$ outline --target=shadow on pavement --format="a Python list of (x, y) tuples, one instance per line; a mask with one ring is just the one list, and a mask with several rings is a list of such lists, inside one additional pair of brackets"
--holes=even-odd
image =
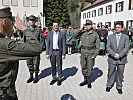
[(41, 71), (41, 73), (39, 75), (39, 80), (48, 76), (52, 74), (52, 68), (50, 67), (47, 68)]
[(64, 94), (61, 98), (61, 100), (76, 100), (72, 95), (68, 94)]
[[(62, 77), (62, 81), (66, 80), (68, 77), (73, 76), (77, 73), (78, 69), (78, 67), (77, 69), (74, 65), (73, 67), (64, 69), (62, 72), (63, 73)], [(52, 68), (50, 67), (47, 68), (41, 71), (41, 73), (39, 75), (39, 80), (48, 76), (52, 74)]]
[(68, 78), (68, 77), (73, 76), (77, 73), (78, 69), (78, 67), (77, 69), (74, 65), (73, 67), (64, 69), (63, 71), (63, 75), (62, 82)]
[(91, 78), (91, 82), (93, 82), (98, 78), (102, 76), (103, 74), (102, 70), (101, 70), (97, 67), (96, 66), (93, 70)]

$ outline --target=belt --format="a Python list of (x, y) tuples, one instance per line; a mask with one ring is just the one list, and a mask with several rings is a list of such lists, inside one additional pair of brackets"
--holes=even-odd
[(81, 46), (82, 50), (83, 49), (91, 50), (96, 48), (94, 46), (92, 47), (85, 46)]
[(53, 49), (53, 51), (59, 51), (59, 49)]

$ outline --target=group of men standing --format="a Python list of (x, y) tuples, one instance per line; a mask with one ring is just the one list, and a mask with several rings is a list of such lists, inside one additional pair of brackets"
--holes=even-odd
[[(33, 83), (37, 83), (38, 82), (38, 78), (40, 59), (40, 54), (42, 51), (42, 42), (41, 37), (42, 35), (40, 29), (35, 25), (36, 19), (36, 17), (32, 15), (29, 17), (29, 21), (30, 25), (29, 28), (26, 27), (22, 21), (22, 19), (21, 21), (17, 15), (16, 20), (16, 28), (22, 31), (24, 36), (24, 41), (16, 41), (11, 39), (12, 34), (11, 27), (12, 27), (11, 22), (12, 15), (10, 11), (10, 8), (9, 8), (0, 9), (0, 43), (1, 41), (0, 48), (0, 100), (2, 99), (7, 100), (18, 100), (15, 87), (15, 83), (17, 76), (18, 69), (19, 63), (18, 61), (22, 59), (26, 59), (30, 74), (30, 78), (27, 80), (27, 84), (33, 81)], [(106, 88), (106, 91), (109, 92), (112, 87), (116, 81), (116, 90), (117, 88), (119, 94), (122, 94), (122, 84), (125, 65), (127, 62), (127, 55), (129, 48), (129, 37), (126, 35), (122, 33), (123, 23), (116, 23), (115, 26), (115, 33), (109, 36), (107, 42), (108, 64), (108, 76)], [(93, 29), (93, 22), (90, 20), (86, 20), (86, 22), (85, 26), (86, 30), (79, 30), (74, 33), (74, 37), (76, 38), (80, 36), (81, 38), (81, 52), (80, 61), (82, 72), (84, 79), (84, 81), (79, 84), (81, 86), (88, 85), (88, 88), (92, 88), (91, 82), (91, 78), (96, 56), (99, 54), (100, 46), (100, 40), (98, 35)], [(62, 60), (65, 59), (66, 53), (66, 35), (65, 31), (61, 31), (59, 28), (59, 23), (54, 21), (53, 26), (53, 30), (48, 33), (47, 41), (46, 54), (47, 59), (50, 59), (50, 61), (52, 69), (52, 80), (49, 85), (53, 85), (56, 81), (58, 86), (60, 86), (62, 82), (62, 75), (63, 77), (62, 68)], [(34, 78), (34, 74), (35, 72), (35, 76)]]

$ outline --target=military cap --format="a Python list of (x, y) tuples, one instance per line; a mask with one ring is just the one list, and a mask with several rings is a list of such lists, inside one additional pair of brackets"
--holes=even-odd
[(88, 21), (87, 19), (85, 25), (92, 25), (94, 23), (92, 21), (88, 19)]
[(7, 7), (0, 9), (0, 18), (7, 17), (12, 18), (12, 12), (10, 11), (10, 7)]
[(29, 20), (35, 20), (37, 18), (33, 15), (30, 15), (29, 18)]

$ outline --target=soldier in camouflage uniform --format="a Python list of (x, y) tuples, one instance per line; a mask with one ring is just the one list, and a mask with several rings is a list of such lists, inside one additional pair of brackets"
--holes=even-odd
[[(40, 56), (40, 55), (27, 60), (27, 65), (29, 69), (30, 75), (30, 77), (27, 81), (27, 83), (29, 83), (33, 81), (33, 83), (37, 83), (38, 81), (39, 66), (40, 64)], [(40, 28), (39, 28), (35, 25), (36, 21), (36, 17), (34, 15), (30, 15), (32, 16), (29, 16), (29, 22), (30, 26), (29, 26), (31, 30), (40, 43), (41, 45), (43, 43), (42, 34), (42, 32)], [(33, 74), (35, 71), (35, 77), (34, 79)]]
[(19, 41), (17, 41), (13, 39), (11, 39), (12, 33), (12, 25), (11, 21), (12, 17), (12, 12), (11, 14), (10, 9), (9, 7), (7, 8), (0, 9), (0, 100), (18, 100), (18, 99), (15, 87), (15, 82), (17, 77), (19, 62), (19, 60), (28, 59), (28, 58), (36, 56), (40, 54), (42, 50), (42, 46), (41, 46), (36, 38), (31, 31), (27, 28), (26, 27), (24, 23), (20, 20), (18, 16), (16, 18), (16, 27), (22, 31), (23, 31), (26, 40), (25, 42)]
[(81, 36), (81, 55), (80, 60), (82, 71), (83, 77), (84, 75), (84, 81), (78, 85), (83, 86), (87, 84), (88, 84), (88, 88), (89, 88), (93, 87), (91, 85), (91, 77), (92, 71), (94, 64), (95, 59), (99, 52), (99, 47), (100, 43), (98, 34), (92, 29), (92, 24), (93, 24), (91, 20), (86, 20), (86, 24), (85, 26), (86, 30), (81, 30), (76, 32), (75, 35), (76, 37)]

